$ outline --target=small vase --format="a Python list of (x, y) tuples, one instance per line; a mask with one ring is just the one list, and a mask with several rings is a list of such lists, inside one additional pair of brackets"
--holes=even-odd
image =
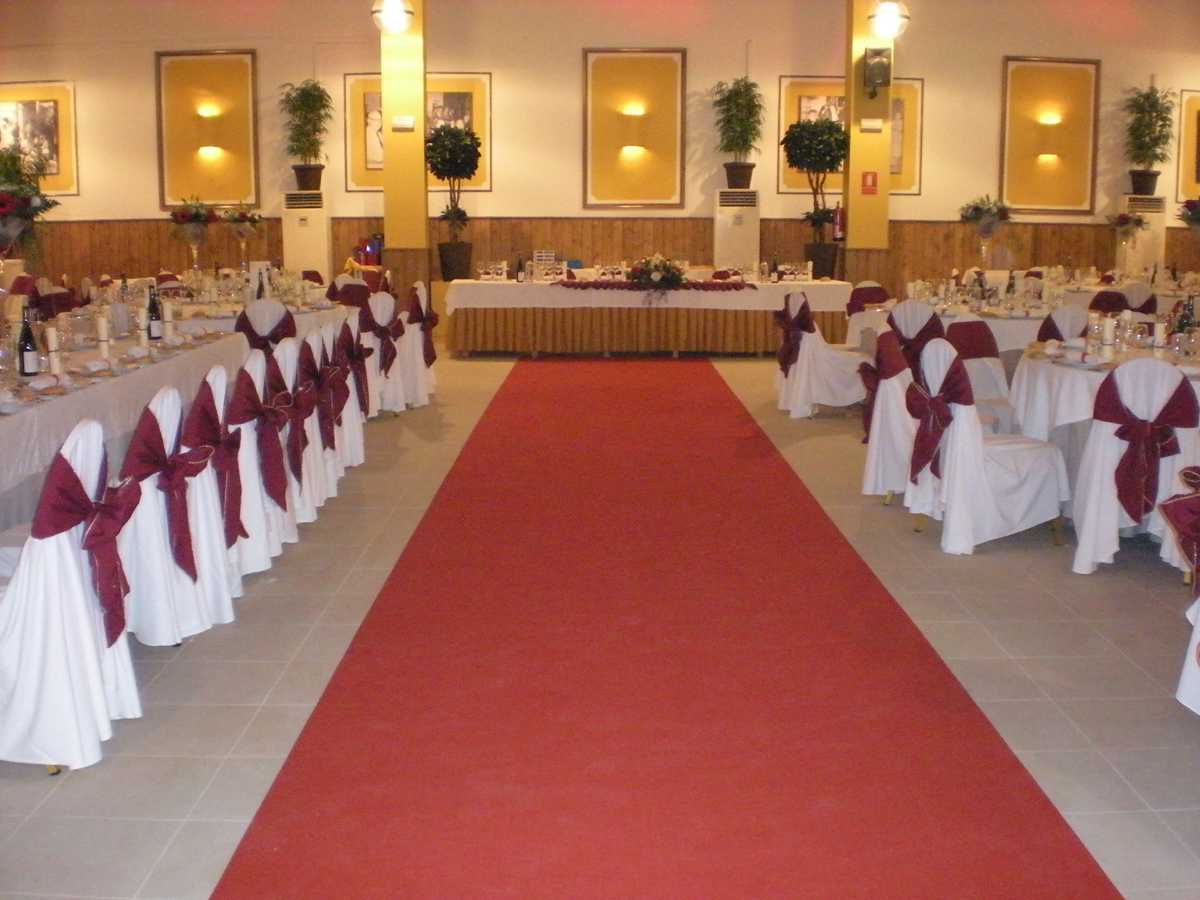
[(1001, 220), (993, 216), (986, 216), (974, 223), (980, 243), (981, 268), (985, 270), (990, 269), (990, 262), (992, 239), (1001, 225)]
[(0, 259), (7, 258), (13, 248), (28, 224), (28, 220), (18, 216), (2, 216), (0, 220)]
[(182, 225), (184, 236), (191, 252), (193, 269), (197, 274), (199, 271), (199, 252), (206, 235), (207, 224), (198, 222), (187, 222)]

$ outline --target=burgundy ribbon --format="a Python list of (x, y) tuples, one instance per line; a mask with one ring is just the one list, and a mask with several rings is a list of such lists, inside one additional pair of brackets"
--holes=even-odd
[[(427, 368), (431, 367), (437, 358), (432, 336), (432, 331), (439, 322), (439, 316), (431, 309), (425, 310), (422, 306), (418, 292), (414, 286), (410, 292), (407, 310), (409, 324), (420, 324), (423, 334), (423, 352), (425, 364)], [(580, 282), (584, 284), (590, 284), (594, 282)]]
[(1051, 340), (1062, 342), (1066, 339), (1052, 316), (1047, 316), (1042, 323), (1035, 339), (1040, 342), (1045, 342)]
[(303, 270), (301, 274), (302, 280), (315, 284), (319, 286), (324, 284), (323, 279), (319, 271), (315, 270)]
[(1181, 378), (1178, 386), (1152, 422), (1137, 418), (1121, 400), (1115, 372), (1108, 375), (1101, 384), (1094, 404), (1094, 419), (1118, 425), (1116, 436), (1128, 444), (1115, 470), (1115, 479), (1118, 498), (1126, 513), (1135, 521), (1139, 521), (1155, 507), (1158, 490), (1159, 464), (1161, 458), (1178, 454), (1180, 449), (1174, 428), (1195, 428), (1200, 418), (1200, 412), (1194, 390), (1188, 380)]
[(305, 422), (317, 408), (319, 397), (315, 381), (297, 379), (297, 386), (292, 392), (292, 404), (288, 411), (290, 426), (287, 441), (287, 457), (289, 466), (297, 482), (302, 481), (303, 463), (303, 454), (309, 443), (305, 427)]
[(888, 291), (881, 286), (870, 286), (854, 287), (847, 303), (846, 311), (848, 316), (863, 311), (866, 305), (874, 305), (886, 303), (889, 298)]
[(347, 321), (343, 323), (342, 328), (335, 343), (335, 362), (355, 373), (355, 387), (360, 409), (365, 417), (368, 410), (368, 391), (366, 361), (374, 353), (374, 349), (363, 347), (360, 341), (355, 335)]
[(906, 396), (906, 407), (913, 418), (918, 420), (910, 466), (910, 480), (915, 484), (920, 473), (928, 465), (935, 477), (941, 477), (940, 460), (940, 443), (946, 429), (954, 419), (949, 404), (974, 405), (974, 400), (969, 379), (962, 361), (956, 357), (950, 364), (938, 393), (930, 394), (921, 379), (915, 379), (908, 388)]
[[(257, 421), (256, 435), (260, 461), (260, 470), (265, 492), (281, 509), (286, 509), (287, 477), (281, 433), (288, 421), (288, 408), (291, 404), (291, 394), (285, 391), (271, 396), (268, 390), (266, 402), (262, 400), (249, 373), (243, 368), (238, 374), (227, 411), (227, 419), (230, 425), (239, 425)], [(271, 359), (267, 356), (269, 369)]]
[[(1200, 467), (1190, 466), (1180, 470), (1180, 477), (1189, 492), (1175, 495), (1160, 503), (1159, 508), (1165, 518), (1175, 531), (1181, 551), (1187, 558), (1194, 576), (1200, 564)], [(1200, 596), (1200, 579), (1193, 578), (1193, 596)]]
[(999, 358), (999, 351), (994, 334), (984, 321), (971, 321), (952, 323), (946, 330), (946, 339), (957, 351), (960, 359), (965, 360), (984, 358)]
[(181, 444), (190, 448), (207, 447), (212, 449), (211, 463), (216, 477), (222, 510), (226, 547), (232, 547), (239, 537), (249, 537), (240, 516), (242, 491), (238, 458), (241, 442), (241, 430), (232, 432), (221, 421), (211, 386), (207, 380), (201, 384), (191, 409), (183, 424)]
[(202, 473), (213, 453), (212, 448), (201, 446), (182, 452), (169, 453), (163, 441), (159, 421), (153, 411), (148, 406), (141, 414), (125, 456), (120, 475), (122, 479), (132, 478), (139, 483), (152, 475), (158, 475), (157, 487), (165, 496), (169, 542), (173, 558), (178, 566), (195, 582), (198, 578), (188, 516), (187, 479)]
[(863, 443), (867, 443), (869, 438), (877, 390), (880, 383), (898, 374), (907, 368), (907, 363), (901, 350), (897, 333), (893, 331), (888, 331), (878, 336), (874, 366), (864, 361), (857, 370), (868, 394), (863, 405), (862, 419), (864, 432)]
[(1106, 313), (1117, 313), (1130, 308), (1127, 299), (1123, 293), (1113, 290), (1101, 290), (1094, 296), (1088, 308), (1094, 311), (1100, 311)]
[(1152, 293), (1136, 311), (1144, 314), (1155, 315), (1157, 314), (1157, 304), (1158, 302), (1156, 294)]
[(360, 307), (367, 306), (371, 293), (369, 286), (362, 284), (344, 284), (339, 289), (331, 285), (332, 295), (331, 299), (335, 302), (347, 306)]
[(290, 311), (286, 311), (280, 320), (267, 335), (260, 335), (253, 327), (244, 309), (239, 315), (235, 323), (235, 330), (245, 336), (252, 350), (256, 349), (262, 351), (270, 359), (274, 347), (282, 340), (287, 337), (295, 337), (297, 333), (295, 319)]
[(914, 380), (919, 380), (919, 374), (921, 370), (920, 358), (925, 346), (935, 338), (945, 336), (944, 328), (939, 317), (932, 314), (916, 335), (909, 338), (902, 333), (895, 322), (893, 313), (889, 313), (887, 321), (889, 326), (896, 335), (902, 352), (910, 368), (914, 374)]
[(311, 384), (314, 398), (314, 408), (318, 416), (318, 423), (322, 446), (326, 449), (335, 449), (335, 429), (336, 420), (333, 392), (324, 367), (319, 363), (312, 345), (306, 341), (301, 343), (297, 362), (297, 384)]
[(37, 305), (43, 317), (47, 319), (52, 318), (63, 312), (68, 312), (76, 308), (80, 305), (74, 289), (60, 288), (55, 288), (46, 293), (37, 295)]
[(405, 327), (393, 306), (393, 316), (389, 325), (380, 325), (375, 318), (369, 304), (361, 308), (359, 316), (359, 326), (360, 334), (370, 333), (375, 335), (379, 344), (380, 360), (380, 370), (385, 375), (389, 374), (392, 366), (398, 354), (396, 343), (404, 333)]
[(779, 366), (785, 376), (790, 372), (790, 368), (797, 360), (804, 333), (814, 333), (816, 329), (811, 314), (807, 298), (801, 302), (795, 317), (789, 317), (786, 299), (784, 308), (774, 313), (777, 322), (784, 330), (784, 336), (777, 355)]
[(137, 507), (141, 494), (137, 481), (128, 478), (115, 488), (104, 486), (105, 475), (101, 474), (100, 498), (93, 502), (70, 463), (61, 454), (56, 454), (49, 468), (31, 528), (31, 537), (45, 539), (62, 533), (80, 524), (85, 524), (81, 546), (88, 554), (91, 565), (93, 585), (102, 608), (107, 646), (112, 646), (125, 630), (124, 599), (130, 589), (117, 549), (117, 536)]

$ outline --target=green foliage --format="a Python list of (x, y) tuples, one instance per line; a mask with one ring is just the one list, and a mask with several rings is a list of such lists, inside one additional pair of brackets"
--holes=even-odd
[(0, 218), (4, 223), (3, 231), (0, 235), (0, 259), (9, 255), (18, 246), (30, 266), (40, 262), (40, 239), (37, 220), (48, 210), (58, 205), (58, 201), (48, 197), (42, 192), (40, 184), (47, 171), (47, 161), (41, 154), (28, 152), (19, 143), (0, 149)]
[(434, 177), (447, 183), (449, 194), (447, 208), (440, 214), (439, 219), (448, 223), (452, 241), (457, 241), (470, 216), (460, 206), (462, 183), (475, 175), (481, 156), (481, 139), (471, 129), (450, 125), (440, 125), (431, 131), (425, 141), (425, 155), (427, 168)]
[(286, 117), (287, 141), (285, 151), (291, 156), (308, 165), (320, 163), (323, 157), (322, 149), (324, 137), (328, 130), (328, 124), (332, 119), (333, 107), (332, 98), (321, 82), (315, 79), (309, 79), (298, 84), (286, 83), (281, 86), (279, 109)]
[(1174, 112), (1177, 94), (1172, 90), (1161, 90), (1152, 84), (1148, 89), (1130, 88), (1121, 108), (1129, 117), (1126, 130), (1125, 151), (1127, 160), (1133, 165), (1145, 169), (1151, 169), (1157, 164), (1167, 162), (1170, 158), (1170, 145), (1173, 139)]
[(742, 76), (730, 83), (718, 82), (713, 89), (713, 106), (716, 113), (716, 124), (719, 137), (718, 152), (733, 154), (736, 162), (745, 162), (750, 152), (758, 150), (757, 143), (762, 135), (764, 101), (757, 84)]
[(809, 184), (813, 200), (813, 211), (804, 217), (812, 224), (818, 241), (824, 241), (824, 226), (833, 220), (825, 199), (825, 182), (828, 175), (840, 170), (848, 154), (849, 142), (848, 134), (840, 122), (834, 120), (819, 119), (811, 121), (797, 122), (789, 126), (781, 143), (789, 167), (804, 172)]

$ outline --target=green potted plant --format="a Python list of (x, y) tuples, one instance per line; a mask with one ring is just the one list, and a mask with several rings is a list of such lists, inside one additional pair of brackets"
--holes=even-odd
[(332, 98), (321, 82), (315, 79), (307, 79), (299, 84), (287, 83), (281, 86), (279, 109), (286, 117), (287, 142), (285, 149), (288, 155), (301, 161), (293, 166), (298, 190), (320, 190), (324, 140), (333, 111)]
[(1125, 142), (1125, 154), (1129, 163), (1137, 168), (1130, 169), (1133, 195), (1154, 195), (1159, 171), (1153, 167), (1170, 159), (1170, 145), (1173, 139), (1174, 112), (1176, 103), (1176, 92), (1159, 89), (1153, 83), (1146, 89), (1130, 88), (1121, 107), (1128, 117)]
[(837, 244), (825, 244), (825, 227), (833, 222), (834, 212), (826, 204), (825, 185), (828, 175), (841, 169), (848, 153), (849, 139), (845, 128), (836, 120), (819, 119), (794, 123), (789, 126), (781, 143), (788, 166), (805, 174), (812, 194), (813, 209), (802, 217), (812, 226), (815, 242), (805, 246), (806, 259), (813, 261), (814, 277), (833, 277), (837, 259)]
[(749, 153), (758, 150), (757, 144), (762, 134), (764, 104), (762, 95), (758, 90), (758, 85), (745, 76), (730, 83), (718, 82), (713, 89), (713, 106), (716, 113), (716, 125), (719, 137), (717, 151), (734, 155), (734, 161), (724, 163), (728, 189), (749, 189), (755, 164), (748, 161)]
[(40, 249), (35, 223), (48, 210), (58, 205), (58, 201), (47, 196), (41, 189), (41, 179), (47, 174), (47, 160), (39, 153), (27, 154), (20, 144), (14, 144), (0, 149), (0, 271), (4, 261), (15, 247), (21, 247), (28, 261), (37, 261)]
[(443, 281), (470, 278), (472, 245), (459, 239), (469, 219), (468, 213), (460, 206), (462, 184), (476, 173), (481, 155), (479, 138), (472, 129), (445, 124), (433, 129), (425, 139), (425, 157), (428, 170), (437, 180), (446, 182), (449, 193), (447, 205), (438, 218), (447, 223), (451, 240), (437, 244)]

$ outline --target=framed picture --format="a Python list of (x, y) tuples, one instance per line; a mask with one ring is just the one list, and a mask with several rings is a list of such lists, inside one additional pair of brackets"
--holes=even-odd
[[(439, 125), (448, 124), (469, 128), (479, 135), (481, 156), (476, 174), (462, 185), (463, 191), (491, 191), (492, 153), (491, 124), (491, 73), (426, 73), (425, 124), (426, 134)], [(429, 175), (429, 190), (448, 191), (446, 184)]]
[(1003, 89), (1001, 146), (1000, 198), (1017, 212), (1025, 213), (1090, 215), (1094, 212), (1099, 102), (1100, 61), (1027, 57), (1005, 57), (1003, 63)]
[(257, 151), (256, 51), (252, 50), (156, 52), (156, 71), (160, 201), (163, 210), (173, 208), (193, 197), (212, 205), (258, 205), (260, 196)]
[(585, 49), (583, 53), (584, 73), (584, 151), (583, 208), (682, 208), (684, 204), (684, 151), (686, 71), (686, 49)]
[[(464, 191), (488, 191), (492, 190), (491, 84), (491, 73), (426, 73), (425, 134), (440, 124), (453, 124), (470, 128), (481, 138), (481, 157), (476, 175), (462, 186)], [(382, 81), (379, 73), (353, 73), (344, 76), (346, 169), (346, 188), (347, 192), (383, 190), (383, 138)], [(429, 190), (447, 191), (445, 184), (429, 175)]]
[(1178, 178), (1176, 196), (1176, 202), (1181, 203), (1186, 200), (1200, 198), (1200, 90), (1180, 90), (1179, 95), (1180, 121), (1178, 130), (1179, 142), (1176, 158), (1178, 162)]
[(42, 155), (47, 163), (47, 175), (42, 179), (41, 190), (50, 195), (79, 195), (75, 122), (74, 83), (69, 81), (51, 82), (24, 82), (0, 83), (0, 147), (20, 146), (25, 153)]
[[(896, 195), (915, 195), (921, 193), (921, 183), (923, 124), (923, 78), (894, 78), (891, 87), (891, 115), (889, 125), (892, 142), (890, 165), (890, 193)], [(843, 78), (829, 76), (780, 76), (778, 142), (782, 140), (789, 126), (795, 122), (828, 119), (839, 121), (845, 126), (845, 87)], [(810, 189), (805, 174), (788, 167), (782, 147), (778, 151), (778, 193), (808, 193)], [(842, 175), (838, 173), (829, 176), (826, 182), (826, 193), (840, 194), (843, 188)]]

